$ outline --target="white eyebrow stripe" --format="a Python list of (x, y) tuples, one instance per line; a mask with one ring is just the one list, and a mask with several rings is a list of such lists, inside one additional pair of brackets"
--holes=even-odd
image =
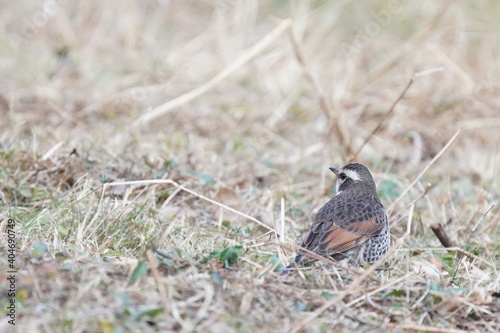
[(344, 174), (351, 179), (355, 181), (360, 181), (361, 179), (359, 175), (356, 171), (347, 169), (343, 170)]

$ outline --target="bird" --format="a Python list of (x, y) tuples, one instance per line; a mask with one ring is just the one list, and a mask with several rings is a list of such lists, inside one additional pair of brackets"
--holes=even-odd
[[(350, 163), (339, 169), (333, 167), (329, 168), (337, 177), (337, 194), (319, 210), (315, 216), (314, 221), (310, 229), (305, 235), (300, 248), (307, 250), (324, 257), (329, 257), (343, 264), (364, 266), (375, 262), (389, 250), (390, 244), (390, 230), (387, 213), (378, 196), (375, 183), (371, 174), (367, 167), (359, 163)], [(307, 252), (300, 249), (293, 262), (285, 269), (284, 273), (290, 273), (288, 269), (313, 263), (314, 259), (307, 256)]]

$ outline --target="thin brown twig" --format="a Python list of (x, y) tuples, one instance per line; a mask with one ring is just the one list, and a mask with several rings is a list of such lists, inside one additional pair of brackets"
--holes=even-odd
[[(430, 20), (421, 30), (415, 32), (415, 34), (408, 39), (407, 44), (395, 51), (392, 55), (387, 58), (388, 60), (376, 67), (368, 73), (367, 77), (358, 83), (353, 84), (352, 90), (359, 90), (363, 85), (365, 86), (371, 84), (388, 73), (392, 69), (404, 58), (411, 53), (425, 41), (426, 41), (430, 34), (434, 33), (437, 25), (442, 22), (442, 17), (447, 13), (453, 0), (442, 1), (440, 8), (436, 11), (434, 16)], [(414, 47), (407, 47), (412, 45)]]
[(328, 122), (328, 135), (332, 137), (332, 131), (334, 128), (339, 142), (339, 146), (346, 147), (349, 155), (351, 149), (347, 132), (340, 126), (338, 116), (333, 114), (319, 82), (311, 72), (307, 65), (305, 58), (293, 33), (292, 29), (289, 29), (289, 36), (295, 56), (304, 73), (305, 78), (312, 87), (316, 94), (320, 108)]
[(456, 243), (448, 234), (441, 223), (436, 223), (432, 225), (431, 224), (431, 229), (434, 233), (441, 243), (445, 248), (456, 247)]
[(169, 317), (169, 313), (167, 309), (169, 309), (169, 303), (167, 297), (167, 295), (158, 270), (156, 266), (154, 252), (149, 248), (146, 252), (146, 258), (154, 278), (161, 300), (163, 304), (163, 308), (164, 318), (165, 322), (168, 322)]
[(414, 82), (414, 77), (412, 77), (402, 92), (399, 96), (393, 103), (389, 109), (384, 115), (380, 121), (377, 125), (365, 139), (358, 149), (357, 150), (349, 159), (350, 162), (356, 159), (361, 151), (364, 147), (371, 139), (381, 128), (384, 122), (394, 113), (395, 107), (404, 96)]
[(472, 253), (461, 248), (457, 247), (441, 248), (417, 248), (405, 249), (401, 249), (401, 251), (422, 252), (427, 251), (431, 251), (452, 252), (456, 252), (461, 253), (466, 256), (472, 259), (479, 261), (483, 263), (487, 266), (491, 268), (495, 268), (497, 267), (493, 264)]
[[(477, 227), (491, 210), (495, 207), (495, 204), (493, 204), (483, 215), (475, 225), (472, 229), (466, 242), (468, 245), (473, 234)], [(456, 275), (464, 257), (464, 253), (463, 252), (459, 259), (459, 263), (458, 263), (451, 280), (452, 281), (455, 279)]]
[(452, 137), (434, 157), (413, 181), (400, 195), (391, 205), (388, 209), (388, 210), (392, 210), (392, 209), (400, 199), (401, 200), (409, 191), (420, 179), (427, 171), (444, 153), (451, 145), (459, 135), (461, 133), (462, 129), (458, 129)]
[(286, 30), (292, 25), (292, 19), (286, 19), (273, 30), (262, 38), (261, 40), (250, 49), (239, 57), (215, 76), (204, 84), (195, 89), (188, 92), (172, 100), (166, 102), (156, 107), (139, 118), (135, 125), (140, 125), (145, 124), (161, 116), (162, 116), (180, 106), (188, 103), (206, 93), (216, 85), (221, 82), (234, 72), (243, 66), (270, 45)]
[(465, 332), (463, 330), (459, 330), (446, 328), (441, 328), (428, 326), (413, 324), (392, 323), (388, 323), (387, 326), (391, 328), (395, 328), (404, 330), (413, 331), (433, 332), (434, 333), (461, 333)]
[(391, 254), (396, 250), (392, 249), (388, 251), (384, 257), (380, 259), (361, 274), (346, 290), (329, 301), (325, 303), (308, 317), (301, 321), (290, 333), (297, 333), (299, 332), (332, 306), (341, 301), (348, 295), (352, 293), (359, 285), (384, 262), (386, 257)]
[[(286, 243), (280, 245), (290, 251), (296, 251), (300, 250), (304, 257), (320, 261), (333, 266), (354, 274), (360, 275), (364, 272), (362, 270), (344, 266), (333, 260), (322, 256), (311, 251), (305, 248), (297, 246), (290, 246), (290, 244), (284, 244)], [(369, 278), (377, 283), (381, 283), (380, 279), (370, 276)], [(291, 268), (290, 270), (296, 270)]]
[(350, 294), (371, 274), (391, 256), (394, 252), (398, 250), (403, 243), (406, 238), (410, 233), (414, 206), (411, 206), (408, 218), (407, 229), (404, 235), (398, 239), (396, 243), (385, 255), (380, 258), (372, 265), (367, 269), (348, 287), (346, 291), (338, 295), (329, 301), (325, 303), (308, 317), (300, 322), (299, 325), (294, 328), (290, 333), (298, 333), (305, 327), (329, 308), (337, 303), (342, 301), (346, 296)]
[(389, 282), (376, 289), (373, 290), (353, 300), (346, 304), (345, 305), (344, 307), (349, 307), (372, 295), (376, 294), (383, 290), (385, 290), (390, 287), (408, 278), (413, 273), (407, 273), (407, 274), (403, 276)]
[(146, 180), (128, 181), (108, 183), (103, 184), (104, 187), (109, 186), (131, 185), (140, 186), (144, 186), (156, 184), (170, 184), (177, 188), (181, 188), (183, 192), (184, 191), (201, 199), (216, 205), (231, 212), (246, 218), (251, 221), (256, 223), (268, 230), (278, 233), (277, 231), (263, 222), (259, 220), (254, 217), (239, 211), (235, 209), (221, 203), (196, 192), (181, 185), (172, 180), (166, 179), (159, 179), (157, 180)]
[[(415, 199), (409, 204), (404, 208), (397, 213), (391, 216), (396, 217), (397, 217), (401, 215), (413, 205), (414, 205), (428, 194), (432, 186), (431, 184), (427, 184), (424, 190), (420, 195), (420, 196)], [(392, 204), (391, 208), (395, 207)]]

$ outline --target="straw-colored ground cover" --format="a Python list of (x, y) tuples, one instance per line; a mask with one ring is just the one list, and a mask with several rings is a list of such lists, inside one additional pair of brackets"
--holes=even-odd
[[(463, 331), (496, 332), (500, 329), (500, 228), (499, 224), (500, 72), (500, 7), (497, 1), (366, 1), (73, 1), (52, 0), (43, 2), (1, 1), (0, 68), (0, 234), (2, 332), (144, 332), (161, 331), (250, 332), (410, 331), (451, 332)], [(291, 260), (316, 211), (333, 195), (334, 175), (327, 170), (331, 166), (341, 167), (352, 159), (369, 166), (390, 216), (393, 249), (386, 265), (359, 268), (346, 271), (324, 262), (283, 277), (278, 271)], [(440, 223), (452, 244), (446, 249), (430, 229)], [(8, 316), (10, 304), (15, 304), (14, 317)]]

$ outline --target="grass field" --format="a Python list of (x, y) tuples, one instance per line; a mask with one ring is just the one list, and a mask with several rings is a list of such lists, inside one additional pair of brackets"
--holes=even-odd
[[(500, 182), (500, 3), (496, 1), (266, 1), (47, 1), (1, 1), (0, 68), (0, 240), (1, 332), (379, 332), (498, 332), (500, 328), (500, 211), (498, 206)], [(324, 260), (285, 277), (279, 271), (291, 261), (317, 210), (333, 196), (335, 179), (327, 167), (340, 167), (353, 160), (369, 166), (390, 216), (392, 249), (386, 264), (345, 270)], [(447, 235), (447, 248), (431, 230), (439, 224)]]

